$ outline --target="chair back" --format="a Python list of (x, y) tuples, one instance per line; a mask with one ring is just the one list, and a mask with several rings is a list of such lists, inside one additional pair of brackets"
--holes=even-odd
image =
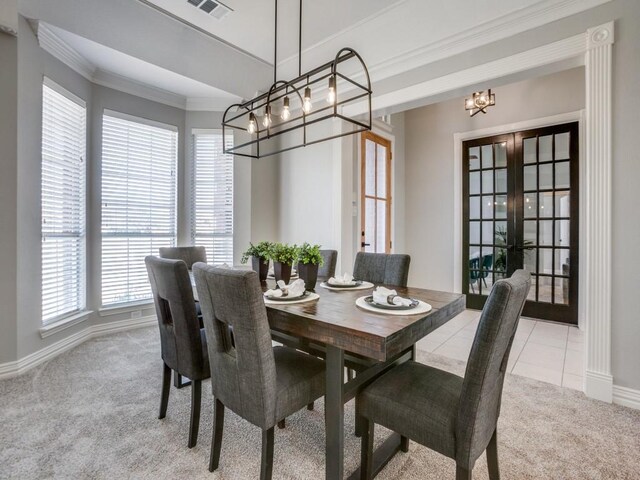
[(200, 262), (207, 263), (207, 256), (205, 247), (201, 246), (187, 246), (185, 247), (161, 247), (159, 250), (159, 256), (162, 258), (183, 260), (186, 264), (188, 269), (191, 270), (194, 263)]
[(469, 261), (469, 275), (470, 283), (479, 279), (480, 277), (480, 261), (479, 257), (475, 257), (477, 258), (471, 258)]
[(337, 250), (321, 250), (320, 252), (324, 260), (323, 265), (319, 267), (318, 272), (318, 277), (325, 278), (327, 279), (335, 276), (335, 272), (338, 254)]
[(356, 256), (353, 275), (355, 279), (366, 281), (376, 284), (382, 284), (406, 287), (407, 285), (410, 262), (410, 256), (405, 254), (390, 254), (376, 253), (358, 252)]
[(186, 264), (183, 260), (164, 259), (153, 256), (146, 256), (145, 262), (151, 286), (160, 332), (162, 357), (167, 366), (182, 375), (194, 380), (208, 377), (209, 371), (203, 371), (205, 364), (200, 327), (196, 311), (191, 282)]
[[(245, 419), (265, 430), (274, 426), (276, 422), (276, 370), (269, 324), (258, 274), (252, 271), (224, 269), (197, 263), (193, 269), (207, 337), (212, 383), (212, 394), (226, 406)], [(230, 335), (230, 326), (233, 330), (233, 344)]]
[(471, 468), (478, 457), (486, 448), (495, 430), (500, 411), (500, 405), (504, 379), (510, 351), (521, 313), (529, 291), (531, 281), (530, 274), (522, 270), (517, 270), (510, 278), (497, 281), (494, 285), (483, 309), (468, 361), (461, 393), (456, 428), (456, 461), (459, 466)]

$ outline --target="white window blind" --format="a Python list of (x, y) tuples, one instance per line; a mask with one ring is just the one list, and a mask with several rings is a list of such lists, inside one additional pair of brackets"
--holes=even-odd
[[(191, 213), (192, 241), (195, 245), (206, 247), (209, 263), (218, 264), (226, 263), (232, 266), (233, 262), (233, 155), (223, 153), (223, 138), (222, 131), (194, 131), (193, 140), (192, 215)], [(233, 147), (233, 134), (227, 134), (224, 139), (227, 147)]]
[(42, 136), (41, 192), (42, 300), (42, 323), (47, 324), (84, 309), (86, 305), (85, 297), (86, 185), (86, 164), (85, 160), (86, 134), (86, 109), (84, 103), (46, 78), (43, 85)]
[(159, 247), (174, 246), (176, 242), (176, 180), (178, 133), (174, 127), (161, 125), (111, 112), (105, 112), (103, 119), (102, 162), (102, 305), (139, 301), (152, 297), (144, 260), (146, 255), (158, 255)]

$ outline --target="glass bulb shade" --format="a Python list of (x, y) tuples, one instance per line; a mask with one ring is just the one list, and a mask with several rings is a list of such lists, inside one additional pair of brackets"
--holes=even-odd
[(465, 105), (466, 109), (469, 109), (474, 108), (474, 103), (473, 99), (469, 98), (465, 100)]
[(306, 114), (310, 112), (312, 108), (311, 95), (311, 90), (308, 86), (307, 88), (306, 86), (303, 99), (303, 110)]
[(265, 107), (265, 114), (262, 120), (262, 123), (265, 128), (268, 128), (271, 124), (272, 123), (271, 118), (271, 108), (272, 107), (269, 106)]
[(327, 98), (327, 102), (333, 105), (336, 101), (335, 81), (335, 77), (329, 77), (328, 91)]
[(289, 102), (289, 97), (285, 96), (283, 100), (283, 108), (281, 114), (282, 121), (283, 120), (287, 120), (291, 117)]
[(249, 117), (249, 122), (248, 124), (247, 131), (250, 135), (255, 133), (257, 129), (257, 125), (256, 121), (255, 116), (252, 112)]

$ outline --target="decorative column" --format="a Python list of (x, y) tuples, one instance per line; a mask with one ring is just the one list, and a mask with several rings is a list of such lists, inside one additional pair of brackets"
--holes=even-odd
[(609, 23), (587, 30), (586, 75), (586, 157), (584, 173), (586, 191), (584, 196), (585, 208), (585, 240), (589, 243), (584, 250), (586, 257), (584, 264), (586, 271), (580, 272), (585, 284), (584, 310), (586, 329), (586, 356), (585, 393), (590, 397), (612, 403), (613, 379), (611, 369), (611, 172), (612, 159), (611, 138), (611, 105), (612, 47), (614, 40), (614, 22)]

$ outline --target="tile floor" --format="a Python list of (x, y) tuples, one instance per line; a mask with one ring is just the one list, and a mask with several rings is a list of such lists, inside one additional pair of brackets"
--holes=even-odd
[[(521, 317), (510, 355), (508, 372), (561, 386), (579, 390), (583, 390), (584, 334), (578, 328)], [(467, 361), (481, 312), (468, 309), (420, 341), (417, 348), (454, 359)]]

